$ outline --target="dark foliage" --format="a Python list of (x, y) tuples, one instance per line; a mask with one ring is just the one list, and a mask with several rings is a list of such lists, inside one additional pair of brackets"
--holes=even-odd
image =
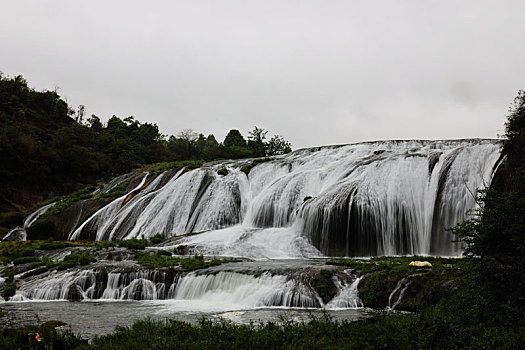
[(476, 315), (471, 321), (496, 327), (513, 327), (525, 324), (525, 249), (525, 92), (520, 91), (513, 107), (509, 112), (503, 149), (504, 161), (500, 166), (490, 189), (481, 191), (478, 198), (479, 209), (473, 213), (473, 217), (457, 227), (454, 232), (464, 239), (467, 244), (466, 254), (473, 260), (471, 288), (472, 295), (463, 305)]

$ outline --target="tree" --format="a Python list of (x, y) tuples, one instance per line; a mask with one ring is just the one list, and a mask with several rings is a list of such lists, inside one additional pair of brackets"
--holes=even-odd
[(224, 146), (229, 147), (235, 146), (238, 147), (243, 147), (245, 148), (247, 146), (246, 141), (240, 132), (236, 129), (231, 129), (226, 136), (224, 142), (223, 141)]
[(506, 260), (511, 257), (525, 255), (525, 120), (525, 92), (520, 90), (507, 117), (505, 138), (503, 145), (502, 153), (506, 158), (499, 168), (494, 178), (491, 188), (480, 192), (478, 199), (479, 209), (474, 212), (473, 218), (460, 226), (456, 233), (465, 239), (467, 246), (466, 252), (471, 255)]
[(76, 116), (76, 120), (78, 123), (82, 123), (83, 121), (84, 116), (85, 112), (85, 106), (83, 105), (79, 105), (77, 111)]
[(180, 132), (177, 135), (178, 138), (181, 139), (185, 140), (191, 143), (195, 141), (198, 137), (198, 133), (196, 132), (192, 129), (185, 129)]
[(88, 126), (94, 131), (98, 133), (102, 131), (103, 127), (99, 117), (94, 114), (92, 114), (90, 118), (87, 119)]
[(498, 169), (489, 189), (479, 192), (478, 203), (479, 207), (471, 218), (454, 229), (455, 233), (467, 243), (466, 254), (472, 258), (475, 268), (473, 272), (475, 282), (484, 302), (483, 312), (488, 320), (495, 323), (506, 323), (525, 322), (525, 256), (525, 165), (523, 161), (525, 152), (525, 93), (520, 91), (508, 115), (505, 138), (503, 145), (502, 154), (506, 157)]
[(264, 157), (266, 154), (266, 145), (264, 141), (268, 132), (261, 128), (255, 126), (253, 131), (249, 132), (248, 141), (248, 147), (251, 151), (254, 157)]
[(271, 156), (275, 155), (279, 155), (291, 152), (291, 143), (285, 140), (284, 139), (283, 137), (279, 135), (274, 135), (266, 145), (266, 155)]

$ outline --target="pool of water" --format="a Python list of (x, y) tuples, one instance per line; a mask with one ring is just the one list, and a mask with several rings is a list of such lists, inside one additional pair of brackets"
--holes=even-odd
[(203, 304), (198, 312), (190, 310), (184, 301), (163, 300), (161, 301), (99, 301), (79, 302), (59, 301), (37, 302), (0, 302), (0, 310), (8, 313), (0, 318), (0, 327), (4, 328), (9, 327), (17, 328), (26, 325), (39, 324), (51, 320), (59, 320), (69, 324), (73, 332), (87, 339), (91, 339), (95, 335), (103, 335), (113, 332), (117, 325), (128, 326), (138, 319), (150, 318), (156, 320), (175, 319), (192, 323), (196, 323), (204, 317), (211, 320), (225, 319), (238, 324), (275, 322), (279, 323), (285, 320), (297, 322), (308, 321), (314, 317), (322, 317), (326, 314), (334, 320), (343, 320), (354, 321), (366, 316), (368, 312), (366, 309), (332, 309), (328, 310), (318, 309), (284, 308), (259, 308), (240, 310), (221, 308), (213, 308), (210, 304), (210, 309), (206, 311)]

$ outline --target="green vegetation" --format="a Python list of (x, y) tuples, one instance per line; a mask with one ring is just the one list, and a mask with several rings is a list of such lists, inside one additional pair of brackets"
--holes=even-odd
[[(93, 198), (93, 192), (97, 187), (93, 185), (89, 185), (80, 190), (64, 196), (52, 199), (53, 202), (58, 202), (46, 211), (45, 215), (52, 215), (61, 213), (65, 209), (69, 207), (72, 203), (80, 200)], [(46, 205), (43, 202), (40, 206)]]
[(5, 286), (4, 287), (3, 296), (6, 300), (10, 297), (16, 294), (16, 285), (14, 281), (15, 270), (8, 270), (6, 274)]
[(523, 325), (525, 325), (525, 247), (525, 91), (520, 91), (508, 115), (505, 138), (502, 152), (506, 157), (496, 174), (490, 189), (481, 192), (478, 198), (479, 209), (474, 212), (472, 218), (455, 228), (455, 233), (464, 239), (467, 244), (466, 254), (473, 263), (471, 287), (472, 296), (463, 306), (476, 316), (471, 322), (481, 323), (485, 327), (493, 327), (495, 331), (503, 332), (503, 328), (511, 326), (515, 329), (521, 327), (523, 338)]
[(93, 257), (92, 257), (89, 251), (82, 251), (65, 256), (64, 260), (58, 263), (54, 263), (52, 267), (56, 267), (59, 270), (63, 270), (77, 266), (82, 265), (87, 265), (93, 262), (98, 261)]
[(241, 171), (248, 175), (252, 168), (253, 168), (257, 165), (266, 162), (271, 161), (271, 158), (267, 157), (263, 158), (255, 159), (254, 160), (249, 163), (248, 163), (241, 168)]
[(337, 288), (334, 284), (332, 277), (334, 273), (330, 270), (325, 269), (321, 269), (321, 270), (310, 278), (309, 282), (311, 286), (315, 289), (325, 304), (332, 300), (337, 293)]
[(37, 249), (44, 250), (51, 250), (62, 249), (64, 248), (73, 246), (73, 244), (68, 242), (60, 241), (47, 241), (39, 245), (41, 246)]
[(162, 233), (157, 233), (149, 239), (152, 242), (150, 243), (157, 244), (162, 243), (165, 239), (165, 235)]
[(222, 168), (218, 170), (217, 173), (219, 175), (224, 176), (228, 175), (229, 172), (228, 171), (226, 168)]
[[(335, 322), (327, 315), (317, 318), (313, 317), (309, 322), (299, 323), (286, 320), (277, 323), (237, 325), (225, 320), (217, 321), (202, 319), (197, 325), (175, 320), (156, 321), (149, 319), (134, 322), (131, 327), (118, 327), (114, 333), (94, 338), (91, 345), (70, 334), (63, 335), (43, 333), (42, 328), (25, 329), (24, 331), (39, 331), (48, 344), (61, 337), (70, 349), (115, 349), (185, 349), (456, 349), (518, 349), (522, 347), (522, 338), (512, 329), (503, 329), (499, 334), (473, 327), (466, 337), (466, 333), (458, 333), (456, 322), (448, 323), (456, 316), (431, 313), (423, 315), (419, 314), (404, 315), (379, 313), (371, 317), (354, 322)], [(11, 349), (21, 331), (5, 330), (0, 345)]]
[(203, 255), (196, 255), (192, 257), (183, 258), (171, 256), (171, 253), (160, 250), (154, 253), (149, 253), (137, 252), (135, 255), (137, 262), (141, 265), (147, 268), (179, 267), (186, 271), (191, 271), (230, 262), (236, 262), (236, 259), (213, 259), (210, 261), (205, 261)]
[(145, 250), (146, 246), (147, 246), (148, 242), (146, 239), (142, 239), (132, 238), (133, 239), (123, 240), (117, 243), (120, 247), (124, 247), (129, 249), (140, 250)]
[(146, 170), (152, 173), (158, 173), (163, 172), (169, 170), (178, 170), (184, 168), (191, 170), (199, 168), (204, 164), (205, 160), (184, 160), (186, 161), (165, 162), (152, 164), (144, 167), (143, 170)]
[[(125, 194), (129, 184), (129, 181), (124, 181), (111, 189), (107, 192), (103, 192), (99, 195), (96, 197), (104, 198), (108, 198), (113, 199), (124, 195)], [(78, 198), (81, 199), (83, 198)]]
[(368, 261), (362, 261), (350, 259), (341, 259), (329, 261), (328, 264), (340, 266), (346, 266), (351, 268), (359, 275), (363, 275), (375, 272), (382, 272), (387, 273), (396, 277), (406, 276), (412, 273), (417, 269), (422, 269), (417, 267), (408, 265), (413, 261), (428, 261), (435, 267), (440, 267), (444, 264), (454, 264), (458, 262), (458, 259), (451, 259), (435, 257), (412, 256), (402, 257), (373, 257)]
[[(10, 327), (5, 327), (0, 330), (0, 349), (18, 349), (20, 342), (20, 337), (22, 334), (39, 333), (43, 343), (44, 349), (58, 349), (60, 345), (64, 349), (73, 349), (86, 348), (83, 346), (87, 346), (87, 341), (82, 339), (80, 336), (74, 335), (70, 332), (56, 332), (58, 331), (54, 328), (65, 324), (59, 321), (48, 321), (40, 325), (27, 326), (22, 328), (18, 328), (14, 329)], [(39, 349), (36, 341), (32, 338), (32, 345), (34, 349)]]
[(174, 253), (180, 255), (184, 255), (186, 251), (187, 246), (185, 245), (178, 245), (178, 246), (174, 248)]

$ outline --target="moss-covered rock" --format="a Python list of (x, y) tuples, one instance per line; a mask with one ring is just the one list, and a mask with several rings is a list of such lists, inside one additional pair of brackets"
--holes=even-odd
[(388, 300), (391, 293), (397, 285), (398, 279), (384, 271), (378, 271), (365, 275), (358, 284), (359, 296), (365, 306), (380, 309), (388, 306)]
[(324, 303), (326, 304), (336, 296), (338, 290), (337, 287), (334, 283), (332, 276), (333, 276), (333, 271), (326, 269), (321, 269), (309, 279), (309, 283), (316, 291)]
[(218, 170), (217, 173), (219, 175), (224, 176), (228, 175), (229, 172), (228, 171), (226, 168), (222, 168)]

